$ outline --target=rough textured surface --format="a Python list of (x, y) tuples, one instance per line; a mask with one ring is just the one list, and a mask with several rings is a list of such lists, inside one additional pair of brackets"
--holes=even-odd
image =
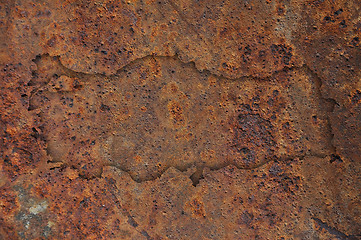
[(357, 0), (243, 1), (138, 0), (126, 1), (60, 1), (0, 0), (0, 62), (1, 66), (0, 99), (0, 239), (361, 239), (361, 171), (361, 46), (361, 2)]

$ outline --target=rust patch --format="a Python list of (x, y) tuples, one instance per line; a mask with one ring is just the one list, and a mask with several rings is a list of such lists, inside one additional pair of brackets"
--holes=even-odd
[(204, 204), (200, 201), (197, 199), (193, 199), (186, 205), (190, 208), (192, 215), (196, 218), (206, 218), (206, 216), (204, 208)]
[[(272, 126), (270, 122), (261, 118), (258, 114), (256, 114), (249, 112), (244, 112), (246, 113), (241, 113), (236, 117), (234, 125), (233, 151), (236, 153), (237, 157), (233, 162), (236, 166), (241, 167), (247, 167), (254, 166), (254, 164), (259, 164), (258, 161), (265, 162), (275, 158), (276, 143), (273, 138), (272, 133)], [(262, 149), (265, 153), (264, 159), (258, 155), (256, 149)], [(261, 161), (257, 159), (262, 159)]]
[(310, 239), (360, 239), (360, 125), (361, 33), (360, 2), (355, 0), (247, 1), (140, 0), (124, 1), (64, 1), (0, 0), (0, 239)]

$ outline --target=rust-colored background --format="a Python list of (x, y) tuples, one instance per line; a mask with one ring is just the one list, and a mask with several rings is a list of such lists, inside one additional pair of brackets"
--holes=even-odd
[(263, 1), (173, 0), (86, 1), (58, 0), (0, 0), (0, 51), (1, 77), (0, 88), (0, 239), (298, 239), (361, 239), (360, 167), (361, 163), (361, 2), (357, 0), (267, 0)]

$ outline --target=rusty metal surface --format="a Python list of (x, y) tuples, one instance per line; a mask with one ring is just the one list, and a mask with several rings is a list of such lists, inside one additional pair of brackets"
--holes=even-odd
[(0, 0), (0, 34), (1, 92), (0, 117), (0, 239), (359, 239), (361, 235), (360, 167), (361, 107), (361, 34), (360, 1), (348, 1), (231, 1), (151, 1), (60, 1)]

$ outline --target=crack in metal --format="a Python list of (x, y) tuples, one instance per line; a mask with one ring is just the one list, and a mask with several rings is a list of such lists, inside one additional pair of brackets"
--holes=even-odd
[(321, 219), (314, 217), (311, 218), (318, 224), (320, 228), (324, 229), (328, 232), (336, 237), (341, 240), (355, 240), (359, 239), (360, 236), (361, 238), (361, 235), (347, 235), (344, 233), (340, 231), (335, 228), (330, 226), (326, 223), (321, 220)]

